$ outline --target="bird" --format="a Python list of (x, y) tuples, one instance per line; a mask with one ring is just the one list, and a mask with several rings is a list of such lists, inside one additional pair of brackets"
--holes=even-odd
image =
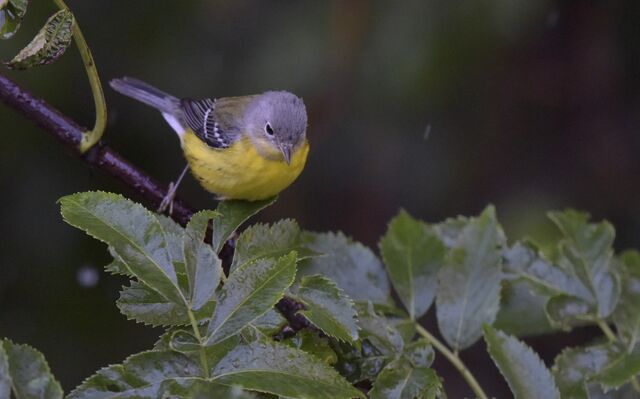
[(273, 197), (293, 183), (304, 169), (309, 151), (309, 143), (306, 136), (308, 122), (306, 108), (302, 99), (287, 91), (267, 91), (261, 94), (230, 97), (195, 99), (175, 97), (143, 81), (129, 77), (110, 80), (111, 87), (118, 92), (148, 105), (158, 110), (170, 126), (178, 135), (187, 164), (176, 184), (171, 183), (168, 195), (162, 202), (159, 211), (164, 211), (172, 202), (178, 185), (188, 168), (204, 189), (213, 194), (220, 200), (236, 200), (257, 201)]

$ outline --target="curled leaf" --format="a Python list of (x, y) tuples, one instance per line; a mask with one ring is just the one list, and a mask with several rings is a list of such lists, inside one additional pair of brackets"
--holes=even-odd
[(27, 69), (36, 66), (50, 64), (59, 58), (66, 50), (72, 41), (75, 19), (72, 13), (68, 10), (60, 10), (48, 19), (43, 27), (29, 44), (22, 50), (9, 62), (5, 63), (10, 69)]

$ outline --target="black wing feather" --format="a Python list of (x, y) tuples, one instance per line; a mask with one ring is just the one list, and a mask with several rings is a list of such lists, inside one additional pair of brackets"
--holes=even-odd
[(216, 120), (215, 107), (215, 100), (211, 99), (203, 99), (199, 100), (187, 99), (181, 99), (181, 107), (184, 113), (184, 118), (187, 124), (194, 132), (197, 136), (210, 146), (214, 148), (227, 148), (232, 142), (231, 132), (226, 133), (225, 131)]

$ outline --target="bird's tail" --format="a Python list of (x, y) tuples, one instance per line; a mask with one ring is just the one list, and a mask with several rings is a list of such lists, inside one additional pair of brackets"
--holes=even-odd
[(122, 94), (135, 99), (157, 109), (164, 114), (175, 115), (179, 108), (179, 99), (164, 92), (138, 79), (127, 77), (111, 80), (110, 84), (112, 88)]

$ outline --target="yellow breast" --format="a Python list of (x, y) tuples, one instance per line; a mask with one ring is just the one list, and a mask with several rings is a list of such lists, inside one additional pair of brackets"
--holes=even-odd
[(268, 198), (277, 194), (286, 188), (299, 176), (305, 165), (309, 149), (307, 141), (293, 154), (290, 165), (280, 159), (273, 160), (267, 159), (260, 155), (251, 141), (246, 137), (239, 140), (226, 149), (215, 149), (208, 146), (189, 130), (183, 135), (183, 151), (193, 174), (207, 191), (214, 193), (224, 199), (242, 199), (252, 201)]

